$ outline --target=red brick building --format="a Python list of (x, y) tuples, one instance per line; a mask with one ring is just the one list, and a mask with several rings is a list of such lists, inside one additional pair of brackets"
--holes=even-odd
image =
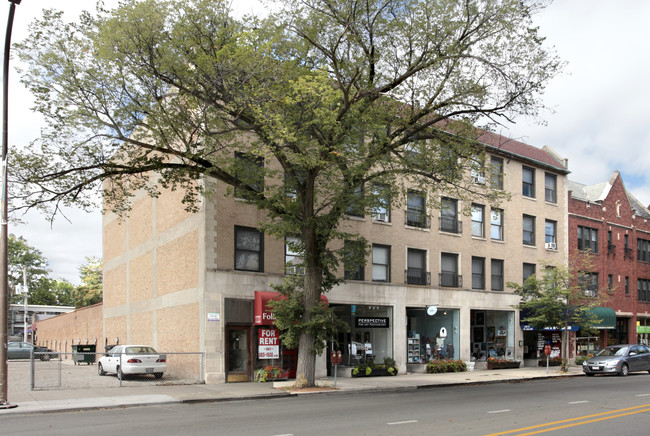
[[(593, 252), (593, 262), (590, 282), (584, 291), (592, 296), (611, 288), (611, 295), (607, 297), (602, 310), (604, 321), (599, 328), (599, 335), (591, 337), (585, 332), (578, 332), (578, 354), (590, 347), (619, 343), (647, 343), (650, 339), (650, 211), (626, 190), (620, 174), (616, 170), (607, 182), (589, 186), (569, 181), (568, 209), (569, 261), (579, 258), (582, 252)], [(611, 311), (606, 308), (611, 308), (615, 313), (615, 322)]]

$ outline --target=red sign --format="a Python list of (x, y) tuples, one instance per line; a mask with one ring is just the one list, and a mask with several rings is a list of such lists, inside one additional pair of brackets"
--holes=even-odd
[[(277, 292), (267, 291), (255, 291), (254, 310), (254, 325), (273, 325), (273, 321), (275, 320), (275, 316), (268, 305), (268, 302), (272, 300), (280, 300), (285, 298), (283, 295)], [(321, 302), (328, 304), (327, 298), (323, 295), (321, 295)]]

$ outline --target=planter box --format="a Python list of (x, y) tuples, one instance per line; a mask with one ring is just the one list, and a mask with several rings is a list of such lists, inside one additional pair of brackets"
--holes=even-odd
[(519, 368), (521, 363), (520, 361), (495, 362), (489, 362), (488, 360), (487, 364), (487, 368), (488, 370), (495, 369), (508, 369)]
[(363, 377), (384, 376), (389, 376), (396, 375), (396, 371), (394, 374), (390, 374), (387, 369), (382, 368), (378, 368), (376, 369), (372, 369), (372, 371), (370, 375), (366, 375), (365, 371), (360, 371), (356, 374), (355, 375), (353, 371), (352, 373), (352, 377)]
[[(561, 365), (561, 361), (553, 360), (549, 360), (548, 366), (559, 366)], [(547, 365), (546, 359), (541, 359), (543, 360), (538, 360), (538, 366), (541, 367), (546, 367)]]

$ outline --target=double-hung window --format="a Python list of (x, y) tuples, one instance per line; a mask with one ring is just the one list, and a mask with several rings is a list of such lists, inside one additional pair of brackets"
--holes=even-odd
[(255, 193), (261, 193), (264, 189), (264, 179), (263, 174), (264, 160), (260, 157), (245, 153), (235, 152), (235, 167), (236, 175), (245, 187), (235, 187), (234, 194), (236, 198), (247, 199), (252, 199)]
[(372, 212), (372, 217), (373, 221), (384, 222), (390, 222), (390, 203), (387, 194), (388, 190), (386, 186), (378, 185), (374, 185), (372, 189), (375, 204), (373, 205)]
[(535, 217), (528, 215), (523, 215), (523, 245), (535, 246)]
[(372, 280), (376, 282), (390, 282), (390, 246), (373, 244), (372, 249)]
[(456, 199), (448, 198), (441, 198), (441, 206), (440, 229), (441, 231), (453, 233), (460, 233), (461, 229), (460, 224), (458, 218), (458, 202)]
[(285, 238), (285, 274), (290, 275), (304, 275), (303, 256), (300, 248), (301, 246), (301, 239), (298, 237), (289, 236)]
[(344, 241), (344, 278), (350, 280), (364, 280), (364, 271), (365, 261), (364, 256), (365, 252), (363, 243), (359, 241)]
[(545, 175), (545, 201), (551, 203), (557, 203), (557, 179), (556, 175), (547, 172)]
[(406, 225), (414, 227), (424, 228), (428, 228), (428, 218), (426, 214), (426, 206), (424, 194), (417, 191), (408, 191), (407, 196)]
[(354, 190), (351, 198), (351, 202), (346, 210), (346, 214), (349, 216), (364, 218), (363, 199), (364, 194), (362, 186), (357, 186)]
[(484, 209), (485, 211), (484, 205), (472, 204), (471, 214), (471, 218), (472, 222), (471, 224), (472, 236), (483, 238), (485, 236), (484, 231), (484, 214), (485, 216)]
[(472, 257), (472, 289), (485, 289), (485, 259), (480, 257)]
[(491, 159), (490, 169), (491, 171), (491, 185), (493, 189), (497, 189), (502, 190), (504, 186), (503, 180), (504, 166), (504, 162), (502, 158), (492, 156)]
[(430, 285), (430, 276), (426, 268), (426, 251), (418, 249), (408, 248), (407, 251), (407, 260), (406, 281), (408, 284), (425, 285)]
[(535, 170), (536, 169), (524, 166), (522, 168), (522, 195), (531, 198), (535, 198)]
[(598, 230), (596, 229), (582, 226), (578, 226), (578, 249), (584, 251), (589, 251), (593, 253), (598, 253)]
[(442, 287), (461, 287), (461, 281), (458, 272), (458, 254), (450, 253), (441, 253), (441, 262), (440, 285)]
[(504, 211), (501, 209), (493, 208), (491, 211), (491, 239), (500, 241), (504, 241), (503, 223), (504, 225)]
[(491, 291), (504, 291), (504, 260), (498, 259), (491, 259)]
[(256, 229), (252, 228), (236, 226), (235, 229), (235, 269), (237, 270), (263, 272), (263, 234)]
[(556, 234), (557, 230), (557, 221), (547, 220), (545, 222), (545, 245), (547, 249), (551, 249), (555, 250), (557, 247), (556, 242), (557, 244), (557, 238)]
[(637, 239), (637, 260), (645, 262), (650, 262), (650, 241), (642, 239)]

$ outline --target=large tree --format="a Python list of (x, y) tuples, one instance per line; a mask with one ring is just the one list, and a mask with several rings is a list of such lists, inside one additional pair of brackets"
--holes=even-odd
[(44, 207), (72, 203), (90, 206), (97, 190), (102, 188), (106, 206), (119, 214), (128, 212), (130, 197), (141, 188), (156, 196), (163, 188), (184, 190), (187, 209), (197, 210), (199, 197), (212, 194), (217, 183), (224, 183), (268, 214), (262, 229), (275, 236), (298, 235), (305, 277), (286, 286), (293, 309), (287, 311), (303, 326), (293, 330), (299, 344), (298, 375), (314, 385), (315, 358), (330, 320), (319, 303), (320, 295), (335, 285), (341, 252), (332, 251), (335, 240), (354, 239), (339, 226), (349, 209), (370, 210), (386, 200), (396, 205), (409, 188), (417, 188), (434, 199), (441, 189), (460, 198), (477, 194), (496, 199), (488, 186), (471, 185), (465, 176), (484, 164), (477, 125), (510, 121), (516, 115), (538, 116), (540, 92), (559, 69), (558, 59), (544, 47), (531, 16), (542, 8), (541, 2), (512, 0), (278, 0), (272, 13), (261, 17), (232, 17), (228, 0), (124, 0), (116, 10), (85, 14), (79, 22), (66, 24), (58, 12), (49, 11), (33, 25), (29, 38), (17, 47), (20, 58), (27, 66), (22, 79), (36, 97), (35, 109), (44, 115), (49, 125), (30, 149), (13, 157), (11, 198), (15, 207)]
[(101, 259), (94, 257), (86, 257), (86, 263), (79, 267), (80, 276), (82, 283), (74, 289), (73, 295), (75, 307), (79, 308), (101, 303), (103, 298), (103, 264)]
[(23, 286), (26, 280), (28, 291), (28, 301), (34, 304), (51, 304), (49, 301), (55, 297), (50, 298), (49, 292), (50, 288), (50, 280), (49, 276), (51, 269), (49, 268), (47, 258), (43, 255), (41, 251), (30, 245), (24, 237), (10, 234), (8, 238), (8, 243), (7, 247), (8, 255), (8, 280), (9, 288), (13, 291), (10, 299), (11, 303), (21, 303), (24, 298), (22, 292), (18, 292)]

